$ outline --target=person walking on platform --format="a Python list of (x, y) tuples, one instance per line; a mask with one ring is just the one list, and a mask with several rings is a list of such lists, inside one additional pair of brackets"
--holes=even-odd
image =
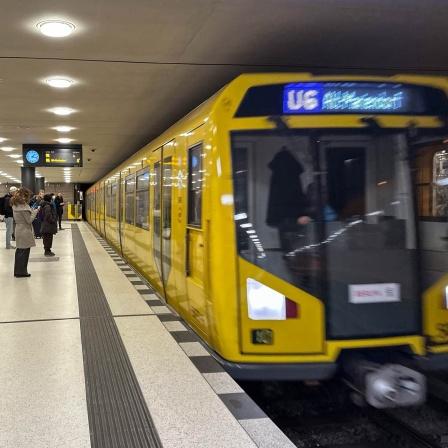
[(21, 187), (10, 200), (9, 202), (13, 210), (13, 217), (16, 223), (16, 229), (15, 233), (16, 239), (16, 247), (14, 270), (14, 277), (29, 277), (32, 275), (27, 272), (28, 260), (29, 260), (30, 248), (36, 245), (33, 233), (32, 223), (37, 214), (38, 210), (33, 210), (29, 205), (32, 192), (24, 187)]
[(5, 216), (6, 228), (6, 249), (15, 249), (15, 246), (11, 246), (11, 241), (14, 230), (14, 225), (13, 210), (10, 204), (10, 201), (17, 191), (17, 187), (12, 186), (9, 193), (5, 196), (4, 201)]
[(64, 230), (61, 225), (63, 212), (63, 208), (65, 204), (61, 192), (58, 192), (56, 197), (54, 201), (56, 205), (56, 209), (58, 217), (59, 230)]
[(52, 197), (49, 193), (44, 195), (44, 200), (40, 204), (41, 209), (42, 207), (43, 213), (42, 211), (43, 216), (41, 228), (41, 232), (45, 251), (44, 256), (54, 256), (55, 254), (51, 251), (53, 240), (53, 235), (57, 233), (57, 216), (55, 212), (51, 203), (52, 201)]

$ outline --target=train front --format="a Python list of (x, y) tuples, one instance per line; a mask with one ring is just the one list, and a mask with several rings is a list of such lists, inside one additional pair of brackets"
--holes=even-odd
[[(393, 80), (323, 81), (314, 79), (304, 82), (291, 82), (254, 86), (248, 89), (234, 116), (238, 130), (231, 131), (231, 149), (238, 265), (240, 333), (242, 359), (251, 360), (228, 367), (239, 378), (326, 379), (340, 373), (367, 402), (377, 407), (403, 406), (421, 402), (425, 396), (425, 378), (413, 368), (412, 361), (427, 354), (420, 282), (418, 239), (412, 164), (413, 152), (422, 142), (444, 138), (447, 101), (445, 93), (437, 88)], [(432, 311), (436, 319), (446, 320), (446, 300), (441, 297)]]

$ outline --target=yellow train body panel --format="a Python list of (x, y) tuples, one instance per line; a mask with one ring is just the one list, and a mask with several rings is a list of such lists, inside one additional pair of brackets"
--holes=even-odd
[[(224, 363), (243, 369), (246, 364), (271, 364), (334, 363), (342, 351), (383, 347), (397, 347), (409, 349), (415, 356), (448, 352), (448, 315), (446, 300), (447, 277), (426, 291), (419, 303), (421, 309), (419, 329), (408, 334), (329, 339), (327, 308), (324, 300), (251, 262), (239, 255), (235, 222), (235, 176), (232, 161), (232, 136), (245, 131), (250, 132), (249, 141), (258, 132), (277, 132), (275, 122), (267, 120), (266, 116), (235, 117), (248, 90), (257, 86), (311, 82), (402, 83), (448, 90), (448, 83), (442, 78), (409, 76), (379, 77), (314, 77), (308, 74), (256, 74), (242, 75), (90, 188), (88, 200), (87, 221), (111, 243), (135, 269), (139, 271), (196, 332)], [(253, 320), (248, 313), (248, 278), (269, 287), (293, 303), (295, 318), (280, 320)], [(351, 131), (355, 143), (365, 128), (359, 115), (345, 114), (327, 116), (315, 115), (288, 116), (285, 120), (289, 128), (301, 132), (311, 129), (316, 132)], [(437, 130), (443, 126), (437, 117), (418, 114), (407, 116), (389, 114), (378, 116), (378, 124), (384, 130), (406, 129), (412, 121), (412, 128), (423, 130)], [(257, 334), (268, 339), (265, 343), (254, 343)], [(202, 168), (194, 172), (197, 180), (192, 179), (192, 163)], [(144, 190), (138, 190), (139, 182), (150, 185)], [(200, 212), (191, 204), (200, 200)], [(142, 218), (142, 211), (146, 203), (149, 207)], [(199, 190), (194, 183), (202, 182)]]

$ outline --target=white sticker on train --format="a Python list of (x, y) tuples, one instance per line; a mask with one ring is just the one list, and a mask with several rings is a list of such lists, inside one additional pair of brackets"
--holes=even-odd
[(400, 284), (392, 283), (384, 283), (382, 284), (367, 284), (349, 285), (349, 302), (355, 304), (372, 303), (393, 302), (397, 302), (401, 301), (400, 291), (401, 292)]

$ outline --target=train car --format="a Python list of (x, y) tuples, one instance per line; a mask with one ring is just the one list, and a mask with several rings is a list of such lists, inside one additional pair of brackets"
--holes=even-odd
[(447, 309), (448, 279), (446, 272), (423, 290), (416, 194), (417, 152), (427, 145), (443, 145), (447, 132), (448, 102), (445, 78), (397, 75), (392, 77), (314, 76), (307, 74), (253, 74), (240, 76), (88, 190), (87, 221), (137, 269), (205, 342), (217, 360), (236, 379), (324, 380), (342, 372), (371, 405), (382, 407), (408, 405), (424, 400), (426, 379), (414, 366), (433, 368), (448, 365)]

